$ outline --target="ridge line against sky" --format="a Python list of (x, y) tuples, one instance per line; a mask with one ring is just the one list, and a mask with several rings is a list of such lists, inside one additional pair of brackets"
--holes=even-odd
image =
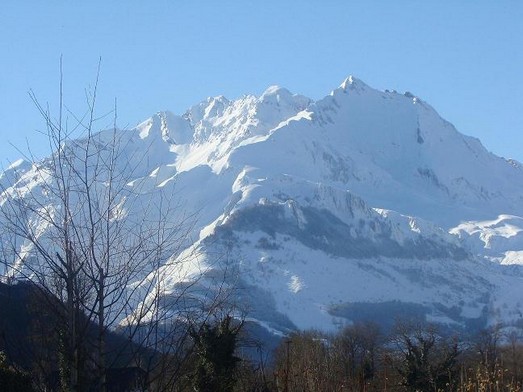
[[(71, 111), (78, 114), (85, 110), (85, 89), (93, 84), (100, 55), (102, 60), (98, 100), (99, 114), (112, 110), (114, 98), (118, 99), (118, 123), (120, 127), (132, 127), (159, 110), (168, 110), (178, 115), (208, 96), (223, 95), (232, 100), (246, 94), (260, 94), (269, 86), (275, 84), (317, 100), (325, 96), (351, 73), (375, 89), (408, 90), (426, 101), (461, 132), (479, 138), (488, 149), (498, 155), (523, 160), (523, 1), (448, 1), (292, 1), (197, 1), (105, 2), (96, 0), (83, 4), (56, 0), (46, 2), (5, 0), (0, 8), (0, 44), (3, 54), (0, 64), (0, 162), (3, 166), (21, 156), (10, 143), (25, 151), (26, 139), (37, 157), (48, 153), (43, 136), (34, 130), (45, 131), (45, 125), (27, 94), (31, 88), (40, 100), (57, 108), (60, 55), (64, 60), (65, 101)], [(98, 123), (101, 128), (112, 125), (109, 118), (107, 123)]]

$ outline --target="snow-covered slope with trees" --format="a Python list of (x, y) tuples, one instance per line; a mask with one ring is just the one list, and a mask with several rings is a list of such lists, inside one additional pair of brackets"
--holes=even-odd
[[(133, 199), (122, 200), (122, 216), (138, 216), (142, 205), (175, 200), (179, 208), (161, 219), (175, 221), (187, 216), (193, 217), (191, 229), (179, 252), (162, 261), (162, 265), (150, 275), (164, 277), (157, 282), (166, 299), (190, 290), (200, 296), (227, 289), (232, 302), (252, 320), (278, 335), (296, 327), (329, 329), (367, 317), (386, 324), (401, 316), (417, 317), (460, 327), (479, 327), (500, 321), (523, 327), (523, 269), (523, 167), (516, 161), (503, 159), (488, 152), (477, 139), (461, 134), (425, 102), (411, 94), (375, 90), (351, 76), (327, 96), (316, 102), (277, 86), (270, 87), (259, 97), (248, 95), (231, 102), (222, 96), (206, 99), (180, 116), (161, 111), (132, 130), (118, 130), (118, 138), (124, 142), (115, 166), (133, 177), (121, 185), (132, 191)], [(0, 202), (38, 187), (39, 164), (20, 161), (12, 165), (0, 177), (3, 190)], [(112, 137), (113, 131), (103, 131), (95, 137), (101, 145)], [(54, 202), (45, 191), (38, 197), (43, 206)]]

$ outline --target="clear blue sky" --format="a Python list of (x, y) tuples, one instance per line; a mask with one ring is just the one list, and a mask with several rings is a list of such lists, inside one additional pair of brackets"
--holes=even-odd
[(0, 5), (0, 161), (3, 166), (21, 156), (10, 143), (25, 151), (27, 139), (35, 154), (42, 156), (47, 152), (44, 138), (34, 131), (44, 129), (44, 125), (27, 93), (32, 88), (43, 103), (56, 107), (59, 77), (58, 66), (61, 54), (64, 62), (65, 102), (73, 112), (80, 113), (84, 108), (84, 89), (93, 83), (99, 56), (102, 60), (98, 106), (100, 113), (112, 110), (114, 98), (118, 98), (119, 126), (133, 126), (161, 109), (179, 114), (208, 96), (223, 95), (231, 99), (250, 93), (259, 94), (270, 85), (277, 84), (315, 99), (322, 98), (351, 73), (375, 88), (412, 92), (428, 102), (463, 133), (479, 137), (488, 150), (523, 161), (523, 2), (518, 0), (399, 0), (331, 1), (327, 0), (201, 1), (113, 1), (3, 0)]

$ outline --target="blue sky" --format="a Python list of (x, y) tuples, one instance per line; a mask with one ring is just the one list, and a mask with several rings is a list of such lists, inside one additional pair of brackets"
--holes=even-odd
[[(523, 160), (523, 2), (504, 0), (450, 0), (282, 1), (113, 1), (3, 0), (0, 7), (0, 162), (3, 166), (21, 156), (12, 145), (26, 152), (28, 143), (36, 156), (47, 154), (45, 138), (36, 131), (44, 131), (44, 124), (27, 93), (31, 88), (41, 101), (55, 109), (58, 97), (59, 57), (63, 56), (65, 102), (73, 113), (85, 111), (85, 89), (94, 83), (98, 59), (102, 57), (98, 104), (99, 114), (111, 111), (115, 97), (118, 101), (118, 126), (134, 126), (157, 111), (166, 110), (179, 114), (208, 96), (223, 95), (231, 99), (247, 94), (260, 94), (270, 85), (277, 84), (315, 99), (322, 98), (352, 73), (374, 88), (412, 92), (428, 102), (463, 133), (480, 138), (487, 149), (499, 155)], [(101, 127), (112, 124), (109, 118), (97, 124)]]

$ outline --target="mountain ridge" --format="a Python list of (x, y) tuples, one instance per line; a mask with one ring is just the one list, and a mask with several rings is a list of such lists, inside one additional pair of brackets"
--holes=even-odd
[[(195, 291), (212, 293), (222, 287), (216, 277), (233, 274), (225, 279), (237, 303), (251, 310), (249, 317), (276, 334), (295, 328), (331, 328), (355, 321), (361, 305), (373, 303), (376, 319), (381, 313), (392, 319), (397, 311), (462, 328), (485, 325), (501, 320), (514, 325), (523, 325), (521, 305), (513, 289), (522, 285), (523, 244), (519, 234), (523, 229), (523, 170), (520, 163), (495, 156), (484, 148), (479, 140), (461, 134), (428, 104), (412, 94), (375, 90), (351, 75), (327, 96), (316, 101), (273, 85), (259, 97), (248, 95), (233, 101), (220, 96), (197, 103), (180, 116), (162, 111), (130, 130), (103, 131), (94, 137), (102, 145), (113, 136), (123, 143), (116, 165), (122, 169), (133, 168), (132, 178), (121, 186), (132, 191), (135, 202), (122, 201), (122, 217), (139, 216), (142, 205), (176, 195), (183, 209), (161, 219), (174, 222), (185, 214), (195, 216), (188, 240), (151, 275), (160, 272), (166, 279), (158, 283), (167, 300), (191, 286)], [(32, 182), (39, 163), (17, 165), (5, 171), (0, 180), (9, 179), (0, 198), (0, 207), (11, 194), (37, 190), (39, 181)], [(81, 147), (82, 140), (71, 142), (72, 149)], [(38, 196), (42, 203), (53, 203), (43, 195)], [(393, 306), (390, 301), (401, 303), (406, 307)]]

